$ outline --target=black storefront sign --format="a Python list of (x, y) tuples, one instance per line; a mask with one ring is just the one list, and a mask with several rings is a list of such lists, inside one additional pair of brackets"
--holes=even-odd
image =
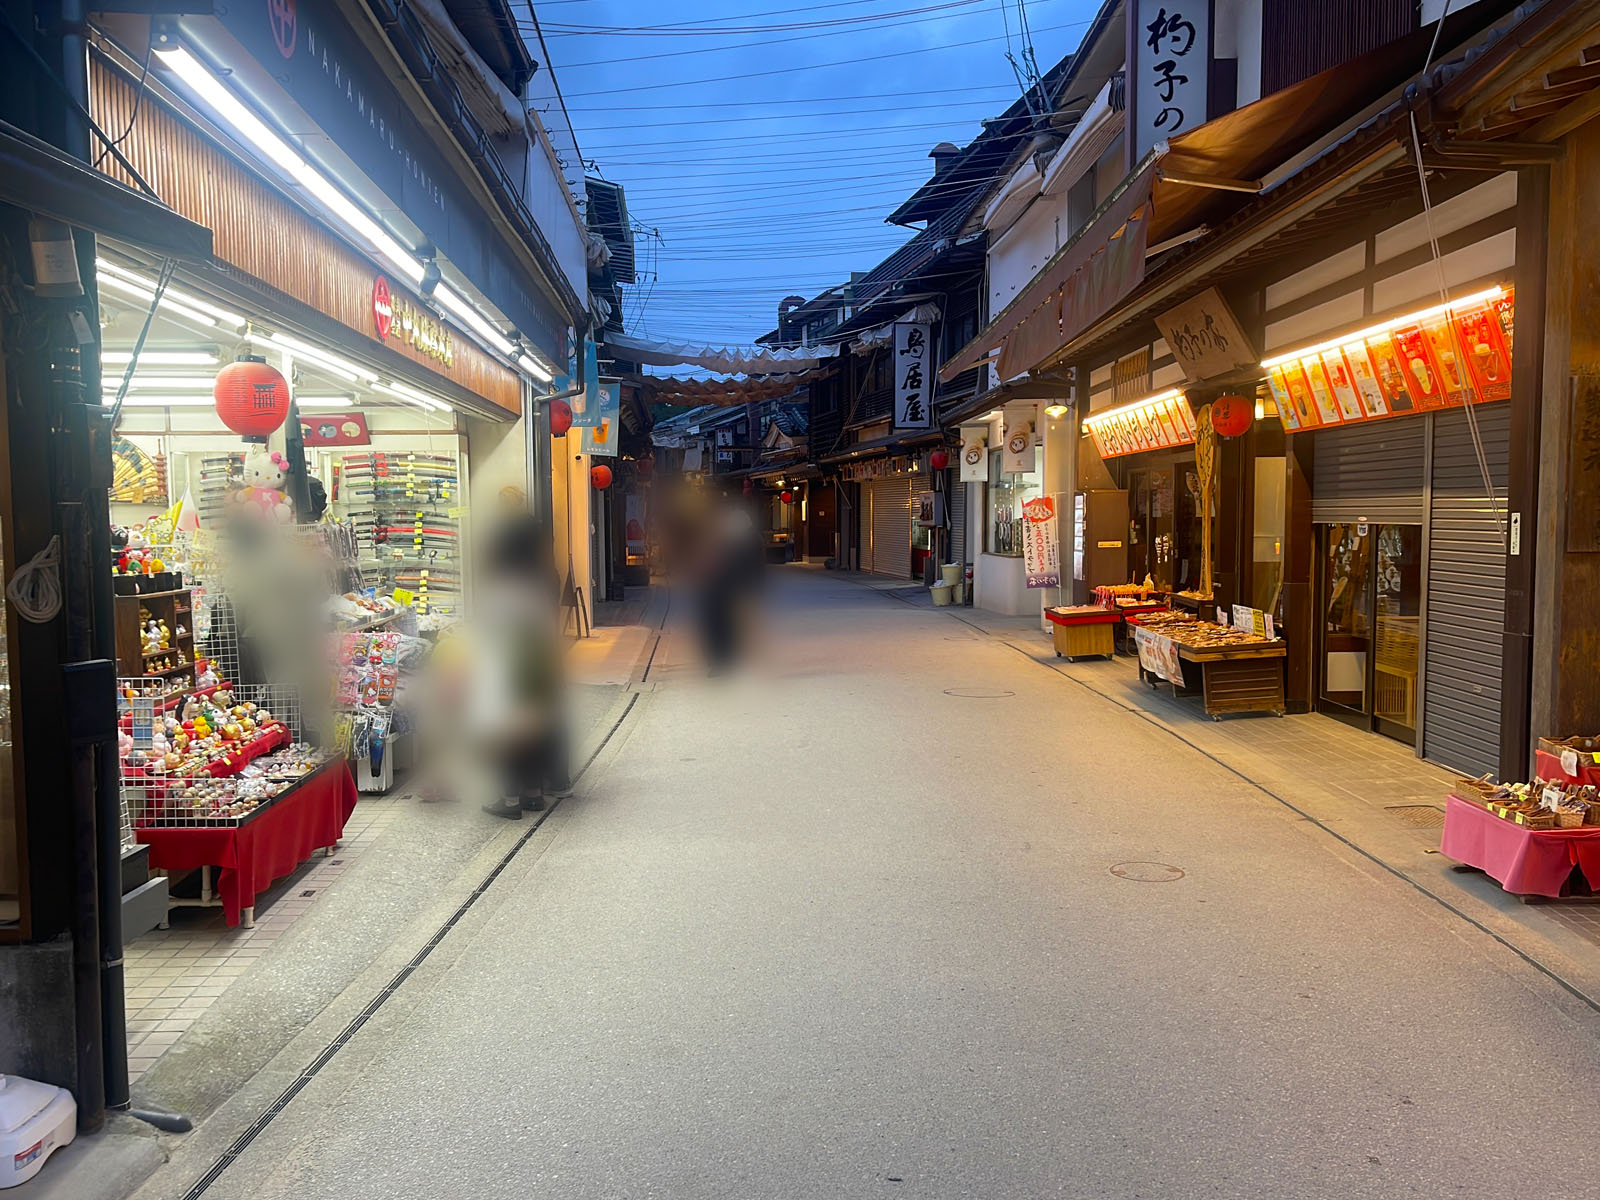
[[(250, 55), (363, 173), (387, 195), (437, 249), (469, 279), (545, 354), (558, 361), (566, 317), (532, 289), (532, 281), (514, 266), (517, 253), (494, 226), (375, 57), (334, 5), (277, 0), (243, 0), (217, 9), (214, 18), (183, 18), (185, 39), (203, 49), (215, 68), (226, 68), (232, 49), (214, 35), (217, 23)], [(271, 112), (274, 98), (257, 96), (259, 107)], [(315, 161), (315, 145), (301, 147)], [(332, 177), (337, 175), (327, 164), (317, 163)]]

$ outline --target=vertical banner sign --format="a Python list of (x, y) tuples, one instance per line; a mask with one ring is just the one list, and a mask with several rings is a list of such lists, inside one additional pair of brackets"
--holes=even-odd
[(1036, 415), (1034, 405), (1007, 407), (1004, 416), (1004, 444), (1002, 458), (1002, 472), (1010, 474), (1032, 472), (1035, 465), (1034, 444), (1034, 421)]
[(894, 324), (893, 361), (895, 388), (894, 428), (899, 429), (926, 429), (932, 427), (931, 397), (932, 365), (929, 356), (931, 324), (906, 322)]
[(595, 423), (582, 429), (582, 452), (594, 456), (617, 456), (617, 442), (620, 430), (620, 381), (608, 380), (597, 384), (597, 399), (594, 410), (596, 415)]
[(987, 427), (978, 428), (968, 427), (961, 430), (962, 444), (960, 455), (960, 482), (965, 483), (973, 482), (986, 483), (988, 479), (988, 464)]
[(1130, 4), (1128, 102), (1128, 117), (1133, 141), (1132, 158), (1137, 164), (1156, 143), (1205, 123), (1208, 117), (1207, 106), (1212, 40), (1211, 0), (1135, 0)]
[(583, 392), (571, 398), (570, 403), (573, 413), (572, 425), (586, 429), (599, 425), (601, 403), (599, 381), (597, 377), (597, 355), (595, 342), (586, 339), (583, 346), (585, 387)]
[(1031, 589), (1060, 587), (1060, 575), (1057, 513), (1053, 499), (1049, 497), (1039, 497), (1023, 503), (1024, 529), (1023, 546), (1027, 588)]

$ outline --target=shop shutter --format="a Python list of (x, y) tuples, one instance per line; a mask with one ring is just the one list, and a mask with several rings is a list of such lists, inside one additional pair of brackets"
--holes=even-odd
[(1312, 433), (1315, 440), (1312, 518), (1317, 523), (1365, 522), (1419, 525), (1423, 523), (1424, 440), (1429, 421), (1421, 417), (1405, 417)]
[(949, 526), (949, 562), (960, 564), (966, 562), (967, 496), (969, 485), (960, 481), (958, 471), (952, 470), (947, 477), (947, 506)]
[(911, 572), (911, 484), (909, 475), (901, 475), (873, 481), (871, 485), (870, 524), (869, 566), (864, 563), (864, 569), (877, 574), (909, 579)]
[(1510, 405), (1481, 405), (1474, 410), (1500, 509), (1499, 523), (1491, 506), (1464, 410), (1445, 410), (1433, 416), (1433, 451), (1427, 557), (1422, 734), (1424, 758), (1471, 775), (1498, 771), (1506, 557), (1504, 523), (1509, 451)]

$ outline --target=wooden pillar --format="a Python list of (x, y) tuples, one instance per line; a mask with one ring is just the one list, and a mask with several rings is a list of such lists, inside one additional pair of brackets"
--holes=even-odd
[[(1600, 227), (1588, 210), (1600, 195), (1600, 121), (1591, 121), (1565, 138), (1566, 154), (1551, 167), (1548, 259), (1540, 421), (1539, 502), (1534, 578), (1532, 735), (1594, 734), (1600, 726), (1600, 608), (1594, 598), (1600, 594), (1600, 285)], [(1527, 326), (1518, 312), (1516, 355), (1540, 353), (1540, 330)]]
[[(1534, 739), (1530, 711), (1533, 667), (1536, 552), (1535, 522), (1539, 500), (1541, 401), (1543, 386), (1543, 346), (1525, 334), (1522, 342), (1528, 352), (1515, 354), (1512, 385), (1507, 508), (1510, 531), (1507, 562), (1502, 667), (1502, 702), (1499, 777), (1508, 781), (1530, 777)], [(1520, 169), (1518, 178), (1516, 294), (1516, 322), (1523, 331), (1544, 331), (1550, 196), (1549, 167), (1539, 166)]]
[(1283, 606), (1288, 646), (1285, 695), (1288, 712), (1307, 713), (1314, 707), (1316, 622), (1316, 560), (1312, 520), (1312, 466), (1314, 454), (1311, 436), (1303, 433), (1285, 437), (1286, 483), (1286, 503), (1283, 554)]

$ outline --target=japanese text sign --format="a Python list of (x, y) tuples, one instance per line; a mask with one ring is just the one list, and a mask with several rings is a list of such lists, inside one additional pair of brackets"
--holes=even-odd
[(1039, 497), (1023, 503), (1024, 529), (1023, 545), (1027, 588), (1032, 589), (1060, 586), (1058, 522), (1054, 501), (1049, 497)]
[(932, 427), (931, 391), (935, 365), (931, 353), (930, 324), (904, 322), (894, 324), (894, 335), (892, 367), (895, 385), (894, 428), (899, 429), (924, 429)]
[(592, 456), (616, 456), (620, 413), (620, 380), (598, 381), (596, 412), (597, 418), (596, 424), (582, 428), (582, 452)]
[(1207, 106), (1212, 37), (1211, 0), (1135, 0), (1130, 6), (1128, 104), (1133, 158), (1136, 163), (1158, 142), (1203, 124), (1208, 118)]
[(1257, 355), (1222, 295), (1213, 287), (1156, 317), (1155, 321), (1176, 361), (1192, 383), (1227, 374), (1238, 367), (1257, 363)]

